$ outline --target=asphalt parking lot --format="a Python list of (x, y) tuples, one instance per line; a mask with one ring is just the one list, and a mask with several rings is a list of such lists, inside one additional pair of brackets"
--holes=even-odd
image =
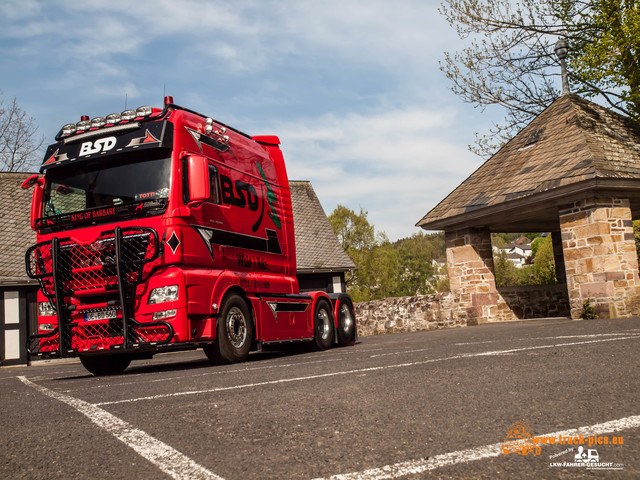
[[(92, 478), (214, 478), (235, 479), (282, 478), (495, 478), (499, 476), (523, 478), (640, 478), (640, 319), (578, 321), (547, 319), (426, 332), (360, 338), (356, 346), (314, 352), (299, 348), (251, 355), (248, 363), (212, 367), (201, 351), (157, 355), (153, 360), (134, 362), (123, 375), (93, 378), (78, 362), (70, 361), (0, 369), (0, 477), (13, 479)], [(502, 453), (509, 434), (521, 431), (523, 426), (539, 448)], [(519, 440), (533, 447), (533, 440)]]

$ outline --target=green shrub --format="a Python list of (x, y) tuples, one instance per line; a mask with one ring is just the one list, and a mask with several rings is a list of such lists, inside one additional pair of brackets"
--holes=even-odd
[(581, 318), (586, 319), (595, 319), (597, 318), (597, 314), (594, 308), (590, 303), (588, 300), (584, 301), (581, 316)]

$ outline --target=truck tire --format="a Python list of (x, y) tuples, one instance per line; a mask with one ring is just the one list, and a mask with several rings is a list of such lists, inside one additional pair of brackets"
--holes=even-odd
[(347, 345), (351, 343), (355, 340), (355, 333), (356, 329), (355, 320), (355, 316), (352, 304), (350, 300), (341, 301), (338, 311), (338, 345)]
[(329, 304), (325, 299), (321, 299), (317, 302), (314, 314), (314, 341), (315, 347), (319, 350), (326, 350), (332, 345), (334, 333), (334, 322), (332, 312)]
[(129, 366), (131, 360), (130, 356), (123, 354), (118, 355), (95, 355), (87, 356), (81, 355), (80, 360), (84, 368), (94, 375), (99, 376), (113, 375), (123, 373), (125, 369)]
[(250, 313), (246, 303), (242, 297), (238, 295), (232, 295), (225, 300), (222, 311), (217, 323), (217, 339), (215, 343), (205, 348), (205, 352), (209, 359), (217, 363), (231, 364), (245, 361), (247, 359), (251, 346), (253, 338), (253, 325)]

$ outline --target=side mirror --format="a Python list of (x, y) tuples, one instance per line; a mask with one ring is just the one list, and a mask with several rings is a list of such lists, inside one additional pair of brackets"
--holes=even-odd
[(36, 184), (33, 193), (32, 197), (31, 214), (31, 226), (35, 231), (35, 223), (38, 218), (42, 217), (42, 204), (44, 189), (40, 184)]
[(208, 199), (210, 195), (210, 186), (208, 162), (206, 158), (198, 155), (190, 155), (187, 160), (188, 178), (188, 186), (189, 190), (188, 195), (188, 203), (191, 204), (202, 202)]
[(29, 177), (22, 183), (21, 187), (24, 189), (35, 187), (32, 195), (31, 214), (31, 228), (35, 230), (35, 221), (42, 216), (42, 203), (44, 188), (43, 189), (44, 179), (40, 178), (38, 174), (36, 174)]

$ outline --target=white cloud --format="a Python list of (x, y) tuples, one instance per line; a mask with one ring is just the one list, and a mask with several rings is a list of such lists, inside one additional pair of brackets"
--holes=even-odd
[(310, 180), (329, 214), (338, 203), (358, 211), (361, 206), (369, 211), (369, 218), (376, 227), (387, 232), (391, 239), (404, 237), (416, 232), (414, 224), (441, 200), (478, 166), (478, 160), (450, 134), (456, 120), (456, 112), (412, 108), (370, 114), (352, 113), (339, 118), (334, 114), (273, 125), (281, 140), (290, 178)]

